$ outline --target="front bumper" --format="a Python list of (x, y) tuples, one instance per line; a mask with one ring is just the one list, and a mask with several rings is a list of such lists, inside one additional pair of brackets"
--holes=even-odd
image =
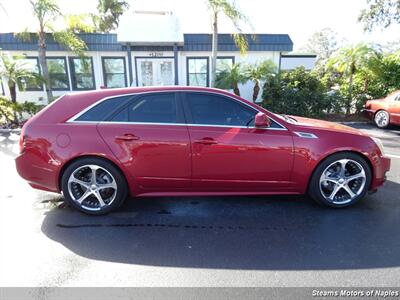
[(373, 120), (375, 114), (375, 110), (368, 109), (364, 109), (361, 111), (364, 116), (369, 119)]
[(386, 180), (386, 175), (389, 170), (390, 170), (391, 164), (391, 159), (385, 156), (380, 156), (375, 162), (374, 178), (371, 184), (370, 190), (374, 191), (375, 190), (379, 187), (383, 185)]

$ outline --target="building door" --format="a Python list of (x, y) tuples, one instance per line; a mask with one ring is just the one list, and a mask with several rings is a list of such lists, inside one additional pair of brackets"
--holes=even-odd
[(137, 66), (138, 86), (159, 86), (174, 85), (174, 58), (137, 58)]

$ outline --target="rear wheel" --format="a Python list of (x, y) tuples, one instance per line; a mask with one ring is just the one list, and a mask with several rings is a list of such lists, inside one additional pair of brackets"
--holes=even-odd
[(62, 189), (64, 197), (69, 204), (75, 208), (85, 213), (95, 215), (105, 214), (119, 207), (123, 202), (127, 196), (128, 192), (127, 185), (123, 176), (119, 170), (111, 163), (102, 159), (94, 158), (82, 158), (69, 165), (62, 176)]
[(390, 122), (390, 117), (388, 112), (384, 110), (380, 110), (375, 114), (374, 121), (377, 127), (382, 128), (386, 128), (389, 126)]
[(354, 204), (364, 197), (370, 185), (371, 179), (371, 171), (367, 162), (360, 156), (354, 153), (339, 153), (331, 156), (324, 160), (316, 169), (311, 179), (309, 190), (309, 194), (317, 203), (331, 207), (346, 207)]

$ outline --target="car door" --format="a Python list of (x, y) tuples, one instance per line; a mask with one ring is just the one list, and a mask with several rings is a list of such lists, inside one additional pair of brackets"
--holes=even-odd
[(174, 92), (163, 93), (159, 92), (140, 95), (131, 100), (128, 104), (117, 111), (105, 121), (98, 125), (99, 132), (114, 154), (124, 165), (128, 171), (138, 191), (161, 191), (184, 189), (190, 186), (191, 166), (191, 157), (190, 141), (187, 127), (184, 123), (182, 108)]
[(192, 184), (194, 189), (209, 191), (235, 191), (239, 190), (244, 192), (269, 191), (287, 189), (292, 189), (291, 178), (293, 159), (293, 141), (291, 133), (284, 127), (273, 121), (270, 128), (254, 128), (254, 118), (258, 111), (250, 106), (230, 97), (212, 93), (186, 92), (183, 99), (185, 114), (187, 119), (192, 148)]

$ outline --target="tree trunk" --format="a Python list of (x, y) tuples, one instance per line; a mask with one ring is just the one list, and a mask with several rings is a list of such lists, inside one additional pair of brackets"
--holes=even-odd
[(349, 97), (346, 109), (346, 114), (349, 115), (351, 111), (352, 100), (353, 84), (353, 73), (350, 74), (349, 83)]
[(259, 82), (257, 81), (255, 81), (255, 85), (253, 89), (253, 102), (255, 102), (256, 101), (259, 94), (260, 89)]
[(234, 88), (233, 91), (234, 89), (234, 94), (238, 96), (240, 96), (240, 91), (237, 83), (234, 84)]
[(8, 85), (10, 93), (11, 100), (15, 103), (16, 101), (16, 86), (15, 82), (11, 81), (8, 81)]
[[(16, 103), (16, 83), (10, 80), (9, 82), (8, 80), (8, 85), (10, 93), (10, 96), (13, 103)], [(13, 109), (14, 123), (17, 124), (18, 122), (18, 117), (17, 113), (15, 109)]]
[(369, 84), (369, 80), (367, 77), (364, 81), (364, 93), (367, 93), (368, 92)]
[(211, 87), (215, 87), (216, 71), (216, 66), (218, 47), (218, 12), (214, 10), (213, 28), (212, 45), (212, 49), (211, 68)]
[(52, 101), (53, 97), (52, 91), (50, 85), (50, 80), (47, 63), (46, 58), (46, 35), (43, 28), (42, 27), (39, 33), (38, 46), (39, 62), (43, 75), (43, 77), (45, 81), (45, 86), (48, 104)]

